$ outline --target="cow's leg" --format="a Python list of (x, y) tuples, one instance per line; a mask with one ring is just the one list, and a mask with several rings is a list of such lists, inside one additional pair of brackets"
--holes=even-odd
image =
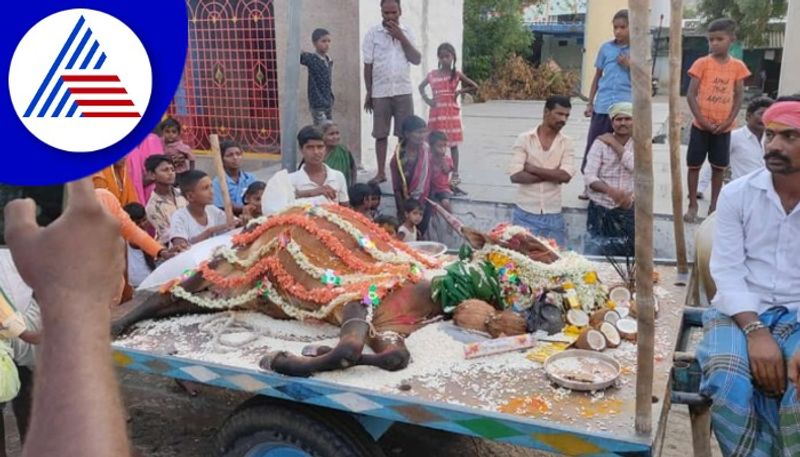
[[(177, 300), (169, 294), (155, 293), (141, 300), (137, 295), (131, 302), (124, 303), (112, 311), (112, 322), (111, 329), (112, 335), (117, 336), (134, 324), (145, 319), (167, 317), (182, 314), (210, 312), (208, 310), (182, 300)], [(205, 286), (205, 281), (200, 273), (185, 280), (182, 284), (183, 288), (190, 292), (196, 292)]]
[(363, 354), (359, 361), (359, 365), (364, 365), (375, 366), (388, 371), (395, 371), (403, 369), (407, 366), (410, 360), (410, 354), (405, 345), (403, 336), (394, 332), (382, 332), (370, 339), (369, 343), (375, 354)]
[(331, 350), (315, 357), (308, 357), (292, 355), (285, 352), (270, 353), (261, 360), (260, 366), (264, 369), (291, 376), (306, 377), (318, 372), (329, 371), (346, 368), (356, 365), (361, 357), (363, 348), (368, 338), (370, 326), (366, 321), (367, 311), (363, 304), (356, 302), (345, 305), (343, 311), (343, 325), (340, 332), (340, 339), (337, 345)]

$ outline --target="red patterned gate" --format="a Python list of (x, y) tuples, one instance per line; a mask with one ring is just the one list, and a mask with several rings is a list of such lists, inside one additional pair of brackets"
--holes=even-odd
[(189, 47), (183, 78), (168, 113), (180, 120), (184, 127), (184, 140), (195, 149), (209, 150), (208, 136), (213, 133), (239, 141), (247, 151), (262, 152), (275, 152), (279, 150), (279, 121), (278, 84), (273, 0), (186, 0), (189, 20)]

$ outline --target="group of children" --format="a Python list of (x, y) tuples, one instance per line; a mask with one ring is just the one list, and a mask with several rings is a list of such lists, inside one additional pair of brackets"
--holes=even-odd
[[(222, 188), (217, 178), (212, 179), (205, 172), (195, 169), (195, 159), (190, 147), (181, 140), (181, 124), (173, 118), (168, 118), (159, 125), (160, 142), (153, 142), (144, 153), (143, 170), (133, 169), (134, 156), (147, 145), (148, 139), (131, 155), (94, 176), (95, 187), (109, 190), (118, 200), (131, 220), (163, 246), (179, 252), (194, 244), (226, 231), (247, 221), (261, 216), (261, 198), (266, 185), (241, 169), (243, 152), (238, 144), (228, 141), (223, 142), (220, 147), (231, 201), (235, 217), (230, 222), (223, 210)], [(133, 244), (129, 244), (128, 259), (128, 282), (135, 287), (155, 268), (154, 259)], [(138, 174), (142, 176), (140, 183), (131, 178)], [(141, 193), (146, 200), (141, 202), (137, 195)]]

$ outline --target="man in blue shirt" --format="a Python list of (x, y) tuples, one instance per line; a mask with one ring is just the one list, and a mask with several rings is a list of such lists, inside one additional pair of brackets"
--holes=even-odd
[[(240, 146), (236, 143), (232, 141), (223, 141), (220, 146), (229, 194), (233, 207), (234, 215), (240, 215), (244, 205), (243, 196), (249, 185), (256, 181), (255, 177), (241, 169), (241, 165), (243, 154)], [(214, 178), (213, 182), (214, 200), (214, 205), (220, 208), (224, 208), (223, 197), (220, 183), (218, 178)]]
[[(628, 10), (621, 10), (614, 15), (613, 23), (615, 39), (603, 44), (598, 53), (595, 64), (596, 72), (592, 84), (587, 107), (584, 116), (592, 117), (581, 168), (582, 174), (586, 165), (588, 152), (597, 137), (604, 134), (613, 132), (612, 124), (608, 114), (610, 107), (616, 103), (625, 102), (632, 102), (632, 90), (629, 63), (630, 55), (630, 49), (628, 21)], [(580, 198), (585, 200), (589, 198), (585, 192)]]

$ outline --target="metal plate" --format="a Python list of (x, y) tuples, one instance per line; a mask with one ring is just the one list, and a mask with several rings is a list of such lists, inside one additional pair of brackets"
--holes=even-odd
[[(552, 355), (545, 361), (544, 368), (548, 378), (560, 386), (573, 390), (584, 391), (595, 391), (605, 389), (613, 385), (620, 375), (620, 365), (614, 358), (598, 352), (578, 349), (571, 349)], [(586, 380), (580, 380), (573, 376), (567, 374), (565, 369), (561, 368), (566, 363), (572, 362), (577, 365), (585, 365), (584, 372), (579, 374), (586, 376)], [(587, 378), (595, 378), (590, 380)]]
[(437, 242), (429, 241), (414, 241), (406, 243), (411, 247), (418, 251), (422, 252), (424, 254), (434, 257), (438, 257), (446, 253), (448, 248), (445, 244)]

